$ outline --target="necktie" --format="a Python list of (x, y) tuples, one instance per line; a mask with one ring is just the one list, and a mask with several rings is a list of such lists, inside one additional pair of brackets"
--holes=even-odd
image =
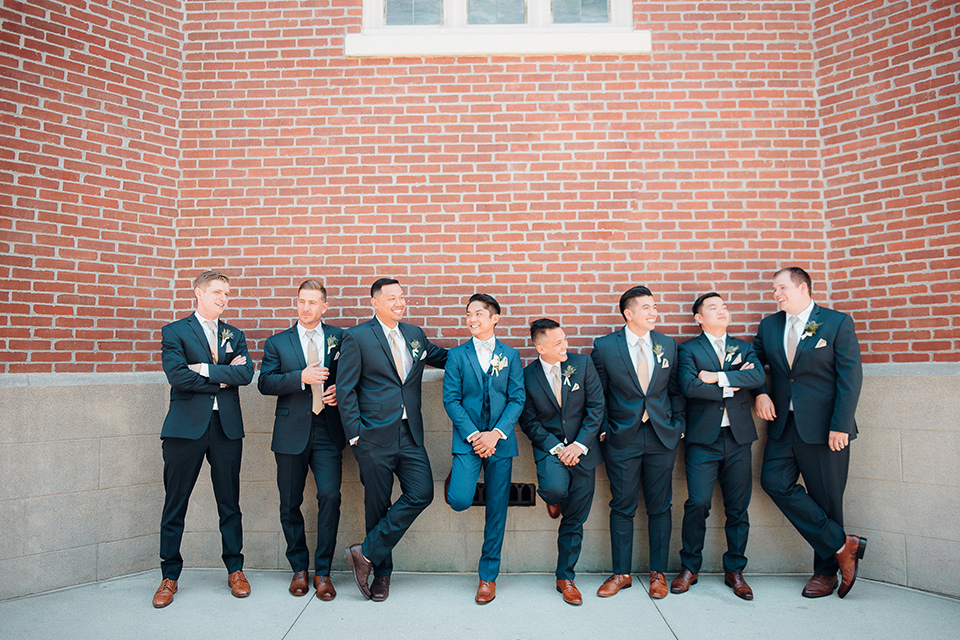
[(788, 364), (792, 369), (799, 341), (797, 333), (797, 326), (799, 319), (797, 316), (791, 316), (787, 339), (787, 358)]
[(216, 333), (216, 325), (210, 321), (204, 321), (209, 346), (214, 364), (218, 364), (218, 351)]
[(724, 345), (723, 340), (717, 338), (714, 342), (715, 349), (720, 362), (721, 370), (723, 366), (725, 354), (724, 353)]
[(493, 347), (492, 342), (481, 342), (478, 351), (478, 361), (481, 367), (484, 372), (488, 371), (492, 357)]
[(399, 333), (398, 329), (394, 329), (390, 334), (390, 344), (395, 366), (400, 377), (401, 381), (405, 380), (406, 374), (405, 368), (403, 362)]
[[(308, 365), (320, 362), (320, 356), (314, 339), (316, 335), (316, 330), (308, 330), (304, 333), (308, 339), (308, 343), (307, 347)], [(312, 412), (318, 415), (323, 409), (323, 402), (322, 398), (323, 390), (323, 386), (321, 382), (316, 384), (311, 384), (312, 402)]]
[[(642, 340), (638, 340), (639, 354), (637, 364), (637, 373), (639, 382), (642, 390), (646, 397), (649, 385), (649, 370), (646, 352), (646, 343)], [(646, 422), (650, 419), (648, 413), (645, 408), (642, 418), (642, 421)]]
[(561, 384), (560, 365), (558, 364), (552, 366), (553, 389), (558, 406), (562, 406), (561, 397), (562, 397)]

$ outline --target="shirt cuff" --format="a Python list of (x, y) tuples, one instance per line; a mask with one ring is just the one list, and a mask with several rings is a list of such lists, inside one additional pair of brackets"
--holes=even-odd
[(349, 441), (349, 443), (351, 446), (356, 445), (359, 439), (359, 436), (356, 436)]
[(574, 441), (574, 445), (575, 444), (580, 447), (583, 451), (583, 455), (587, 455), (589, 451), (588, 448), (581, 443), (577, 441)]
[(556, 445), (551, 449), (550, 449), (548, 453), (552, 455), (557, 455), (563, 450), (564, 446), (562, 443), (559, 443)]
[(468, 435), (465, 439), (468, 443), (472, 443), (472, 441), (478, 434), (479, 436), (479, 432), (480, 431), (476, 430), (475, 431)]
[(718, 386), (723, 387), (730, 387), (729, 381), (727, 375), (722, 371), (718, 373)]
[(732, 387), (723, 387), (723, 398), (728, 398), (733, 397), (735, 392), (734, 392)]
[(200, 366), (200, 371), (199, 373), (201, 376), (209, 378), (209, 364), (207, 363), (201, 363)]
[(504, 432), (498, 428), (496, 428), (493, 430), (500, 434), (500, 439), (507, 439), (506, 433), (505, 435)]

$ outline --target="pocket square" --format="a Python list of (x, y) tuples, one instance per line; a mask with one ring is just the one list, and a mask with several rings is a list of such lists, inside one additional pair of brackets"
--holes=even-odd
[(577, 383), (575, 383), (571, 390), (571, 393), (578, 390), (580, 387), (581, 386)]
[(338, 351), (337, 351), (334, 356), (333, 360), (336, 361), (338, 360), (340, 356), (340, 352)]
[(825, 339), (821, 338), (816, 345), (814, 349), (817, 349), (828, 346), (827, 345), (827, 343)]
[(234, 351), (230, 343), (228, 343), (225, 348), (225, 353), (227, 353), (228, 354), (233, 352)]
[(742, 356), (738, 354), (736, 358), (733, 360), (731, 364), (735, 366), (736, 365), (740, 364), (742, 361)]
[(670, 367), (670, 363), (669, 362), (665, 357), (662, 361), (662, 368), (665, 369)]
[(427, 354), (425, 350), (421, 353), (419, 360), (422, 360), (426, 358)]

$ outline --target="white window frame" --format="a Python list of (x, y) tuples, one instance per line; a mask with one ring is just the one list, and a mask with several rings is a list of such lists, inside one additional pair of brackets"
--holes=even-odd
[(388, 26), (384, 24), (384, 0), (363, 0), (362, 31), (358, 34), (346, 34), (343, 52), (349, 57), (386, 57), (448, 55), (488, 56), (493, 55), (561, 54), (625, 54), (648, 53), (652, 50), (650, 30), (633, 30), (633, 0), (610, 0), (610, 23), (551, 24), (550, 0), (527, 0), (528, 24), (468, 25), (467, 20), (467, 0), (443, 0), (443, 25)]

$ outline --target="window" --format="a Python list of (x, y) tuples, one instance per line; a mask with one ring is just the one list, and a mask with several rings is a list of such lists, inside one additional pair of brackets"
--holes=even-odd
[(347, 34), (345, 41), (345, 55), (354, 57), (387, 56), (564, 54), (569, 53), (648, 53), (650, 49), (650, 31), (633, 30), (633, 0), (363, 0), (363, 20), (361, 34)]

